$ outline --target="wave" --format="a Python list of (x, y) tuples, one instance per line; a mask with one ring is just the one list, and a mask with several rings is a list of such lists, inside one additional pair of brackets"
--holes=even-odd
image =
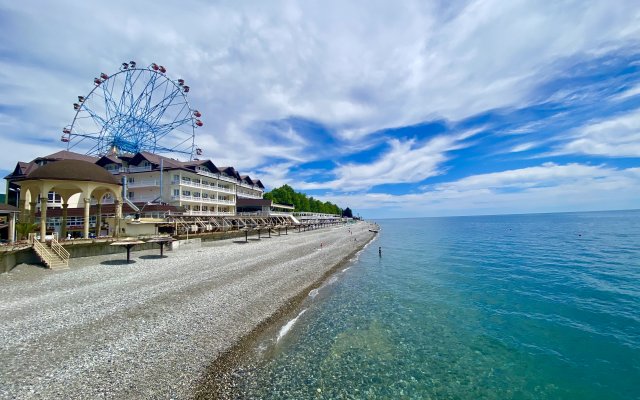
[(307, 310), (308, 309), (303, 309), (296, 317), (286, 323), (280, 330), (278, 334), (278, 336), (276, 340), (276, 343), (280, 341), (291, 329), (296, 322)]

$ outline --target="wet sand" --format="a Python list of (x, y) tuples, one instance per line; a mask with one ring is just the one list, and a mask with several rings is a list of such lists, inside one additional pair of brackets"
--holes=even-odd
[(204, 244), (202, 248), (169, 252), (165, 258), (158, 258), (157, 251), (132, 252), (133, 264), (122, 264), (122, 254), (71, 260), (71, 270), (52, 271), (32, 266), (21, 266), (0, 276), (0, 398), (187, 398), (206, 395), (208, 389), (202, 382), (210, 382), (217, 360), (229, 359), (242, 340), (259, 331), (296, 305), (307, 293), (338, 265), (369, 241), (372, 235), (366, 222), (351, 225), (271, 237), (260, 240), (250, 237), (249, 243), (236, 239)]

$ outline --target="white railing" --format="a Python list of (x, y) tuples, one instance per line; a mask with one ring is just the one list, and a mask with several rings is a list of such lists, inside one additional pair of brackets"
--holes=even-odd
[(214, 174), (209, 172), (203, 171), (197, 170), (199, 171), (196, 171), (197, 174), (217, 179), (229, 182), (236, 184), (238, 184), (238, 181), (234, 178), (229, 177), (219, 174)]
[(238, 186), (248, 189), (253, 190), (251, 191), (263, 192), (260, 188), (254, 185), (251, 185), (244, 182), (240, 182), (239, 184), (238, 182)]
[(239, 182), (238, 185), (245, 188), (249, 189), (253, 189), (256, 187), (254, 186), (253, 186), (244, 182)]
[(237, 193), (238, 197), (248, 198), (255, 199), (261, 199), (263, 198), (262, 195), (249, 194), (247, 193), (239, 192)]
[(218, 211), (219, 212), (213, 211), (204, 211), (188, 210), (183, 213), (183, 215), (200, 216), (215, 216), (230, 215), (234, 215), (234, 213), (232, 212)]
[(220, 199), (214, 198), (202, 198), (202, 202), (218, 204), (235, 204), (235, 201), (231, 200)]
[(134, 192), (134, 196), (132, 197), (128, 197), (128, 200), (135, 203), (136, 202), (149, 202), (158, 199), (159, 195), (159, 192), (157, 196), (148, 196), (136, 197)]
[(160, 186), (160, 180), (144, 180), (140, 181), (136, 181), (129, 183), (127, 183), (127, 187), (131, 188), (142, 187), (151, 187)]
[(149, 165), (150, 166), (136, 167), (122, 167), (114, 169), (106, 170), (112, 174), (128, 173), (147, 172), (152, 171), (153, 166)]
[(125, 169), (127, 170), (122, 172), (125, 172), (133, 173), (140, 172), (147, 172), (152, 170), (152, 166), (150, 164), (149, 166), (135, 167), (129, 167)]
[(294, 216), (298, 216), (302, 217), (306, 216), (315, 217), (339, 217), (339, 215), (335, 214), (320, 213), (308, 212), (293, 212)]
[(236, 192), (232, 189), (219, 186), (215, 186), (211, 185), (211, 190), (227, 193), (234, 193)]
[(57, 253), (60, 258), (64, 261), (66, 265), (68, 265), (68, 261), (70, 257), (70, 253), (61, 245), (59, 243), (55, 237), (50, 241), (51, 249), (56, 253)]
[(187, 186), (196, 187), (200, 188), (202, 185), (199, 183), (198, 183), (191, 181), (183, 180), (179, 182), (180, 185)]
[(215, 204), (222, 204), (235, 205), (235, 200), (230, 200), (220, 199), (208, 197), (201, 197), (182, 195), (177, 196), (172, 196), (172, 200), (177, 201), (186, 201), (206, 203)]
[(171, 185), (179, 185), (183, 186), (196, 187), (205, 190), (215, 191), (229, 193), (235, 193), (235, 190), (231, 188), (226, 188), (218, 185), (212, 184), (211, 185), (207, 184), (198, 183), (191, 181), (184, 181), (186, 180), (179, 181), (175, 180), (171, 182)]
[[(45, 264), (50, 268), (63, 266), (68, 268), (68, 258), (59, 257), (54, 253), (45, 245), (36, 239), (35, 234), (31, 233), (29, 236), (29, 242), (33, 247), (34, 250)], [(51, 239), (55, 241), (55, 238)], [(63, 249), (65, 252), (67, 251)]]
[[(181, 195), (177, 196), (173, 195), (175, 196), (172, 196), (172, 200), (190, 201), (194, 201), (194, 200), (193, 196)], [(198, 200), (199, 202), (199, 199)]]

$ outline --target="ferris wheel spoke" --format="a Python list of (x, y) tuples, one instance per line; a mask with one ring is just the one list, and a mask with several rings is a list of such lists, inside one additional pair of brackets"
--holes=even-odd
[(181, 92), (180, 88), (175, 88), (166, 96), (166, 90), (164, 96), (159, 102), (149, 109), (150, 114), (158, 113), (156, 115), (156, 120), (159, 120), (173, 102), (174, 100)]
[(186, 102), (180, 103), (172, 103), (165, 107), (163, 112), (158, 114), (154, 120), (154, 124), (158, 124), (166, 111), (174, 107), (180, 107), (179, 111), (173, 113), (174, 117), (174, 121), (181, 117), (185, 124), (187, 119), (191, 121), (190, 111)]
[(112, 117), (112, 111), (116, 109), (117, 107), (116, 103), (113, 100), (113, 91), (115, 83), (115, 79), (110, 82), (107, 79), (107, 84), (102, 87), (104, 95), (102, 96), (104, 100), (105, 114), (105, 119), (109, 121)]
[(104, 126), (107, 122), (105, 119), (96, 113), (89, 109), (87, 109), (88, 115), (100, 126)]
[[(140, 108), (142, 103), (144, 104), (143, 108), (147, 108), (146, 105), (151, 97), (151, 93), (153, 93), (153, 89), (155, 85), (155, 81), (157, 80), (157, 76), (153, 75), (146, 83), (140, 91), (139, 95), (136, 99), (132, 101), (129, 107), (129, 112)], [(133, 84), (135, 84), (140, 76), (139, 73)], [(147, 99), (146, 103), (142, 102)], [(149, 88), (151, 89), (149, 92)]]
[(182, 152), (188, 152), (185, 150), (180, 150), (181, 148), (186, 147), (185, 145), (191, 140), (187, 138), (180, 142), (170, 147), (160, 147), (161, 150), (162, 148), (162, 152), (177, 152), (175, 151)]

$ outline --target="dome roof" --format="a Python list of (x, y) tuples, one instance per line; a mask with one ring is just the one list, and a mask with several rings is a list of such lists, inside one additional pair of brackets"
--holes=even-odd
[(61, 160), (48, 163), (38, 168), (27, 175), (26, 180), (40, 180), (44, 179), (53, 180), (64, 180), (85, 181), (96, 182), (119, 185), (118, 180), (109, 172), (103, 168), (91, 162), (79, 160)]

